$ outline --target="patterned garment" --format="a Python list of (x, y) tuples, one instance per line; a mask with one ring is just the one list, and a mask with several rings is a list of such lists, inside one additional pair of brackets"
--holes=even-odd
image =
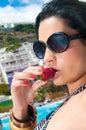
[(79, 93), (85, 89), (86, 89), (86, 84), (84, 85), (79, 88), (72, 94), (63, 101), (59, 106), (60, 107), (58, 107), (53, 111), (44, 119), (38, 124), (34, 130), (46, 130), (46, 128), (50, 120), (56, 112), (60, 109), (62, 105), (66, 103), (71, 97)]

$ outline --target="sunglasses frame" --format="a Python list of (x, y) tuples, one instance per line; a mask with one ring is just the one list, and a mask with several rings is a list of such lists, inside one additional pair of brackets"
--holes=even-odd
[[(69, 35), (63, 32), (57, 32), (59, 33), (54, 33), (51, 35), (49, 37), (47, 41), (47, 43), (45, 43), (41, 41), (38, 40), (34, 42), (33, 47), (33, 51), (34, 49), (35, 54), (39, 59), (43, 59), (44, 57), (44, 55), (40, 57), (37, 55), (36, 50), (38, 48), (35, 48), (36, 45), (34, 44), (40, 43), (38, 44), (43, 44), (42, 48), (43, 46), (44, 50), (45, 53), (46, 47), (48, 47), (52, 52), (57, 53), (61, 53), (67, 50), (69, 46), (71, 40), (79, 39), (83, 38), (83, 36), (79, 34)], [(60, 52), (61, 51), (57, 52), (59, 51), (56, 51), (49, 46), (49, 43), (52, 37), (58, 36), (59, 34), (61, 36), (62, 34), (62, 38), (63, 36), (66, 41), (66, 45), (67, 45), (65, 49)]]

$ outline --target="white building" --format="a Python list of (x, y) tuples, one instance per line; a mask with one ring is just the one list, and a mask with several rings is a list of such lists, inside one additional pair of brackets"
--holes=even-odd
[(8, 82), (11, 77), (12, 79), (12, 74), (13, 76), (14, 71), (19, 71), (20, 69), (20, 71), (26, 67), (29, 66), (33, 65), (37, 65), (40, 61), (41, 60), (37, 59), (33, 51), (33, 44), (31, 43), (25, 43), (27, 42), (23, 43), (21, 47), (14, 52), (13, 53), (11, 52), (7, 53), (5, 48), (0, 49), (0, 66), (2, 73), (3, 76), (6, 83), (10, 83)]
[(4, 77), (3, 76), (1, 68), (0, 69), (0, 83), (5, 83), (6, 82)]

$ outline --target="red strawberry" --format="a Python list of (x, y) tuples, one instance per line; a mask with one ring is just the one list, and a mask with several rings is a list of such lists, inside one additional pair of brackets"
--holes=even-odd
[(52, 68), (44, 68), (43, 72), (42, 76), (41, 74), (43, 80), (46, 81), (54, 77), (55, 73), (57, 70)]

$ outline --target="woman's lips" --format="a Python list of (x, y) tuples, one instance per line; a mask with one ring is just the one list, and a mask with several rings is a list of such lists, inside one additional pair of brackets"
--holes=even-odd
[(61, 70), (57, 70), (53, 78), (55, 79), (59, 77), (60, 71)]

